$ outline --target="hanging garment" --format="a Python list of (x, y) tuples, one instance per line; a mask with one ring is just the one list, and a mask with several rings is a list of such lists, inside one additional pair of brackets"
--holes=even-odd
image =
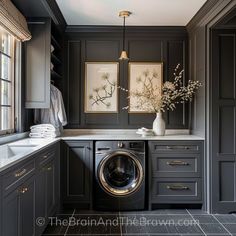
[(48, 109), (36, 109), (34, 118), (35, 124), (52, 124), (59, 133), (63, 132), (63, 127), (61, 126), (65, 126), (67, 123), (67, 119), (64, 106), (62, 95), (59, 89), (58, 89), (54, 86), (51, 83), (50, 88), (50, 108)]

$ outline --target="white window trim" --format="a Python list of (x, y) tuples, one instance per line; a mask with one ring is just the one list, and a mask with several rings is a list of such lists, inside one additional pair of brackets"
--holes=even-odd
[[(11, 109), (12, 107), (11, 116), (11, 127), (13, 127), (14, 128), (4, 130), (0, 130), (0, 136), (9, 134), (13, 134), (15, 131), (15, 95), (15, 59), (16, 41), (15, 37), (13, 35), (11, 39), (12, 40), (11, 44), (10, 53), (11, 51), (10, 56), (12, 60), (11, 61), (11, 85)], [(0, 106), (1, 104), (1, 95), (0, 97)], [(4, 54), (2, 51), (1, 53), (4, 55)], [(1, 121), (1, 116), (0, 118), (0, 123)]]
[(23, 131), (22, 126), (22, 111), (23, 113), (22, 106), (22, 93), (23, 95), (22, 80), (21, 76), (22, 74), (22, 43), (19, 41), (15, 40), (15, 62), (14, 66), (15, 72), (15, 103), (14, 101), (15, 107), (15, 114), (14, 119), (15, 125), (14, 123), (15, 131), (16, 132), (21, 132)]

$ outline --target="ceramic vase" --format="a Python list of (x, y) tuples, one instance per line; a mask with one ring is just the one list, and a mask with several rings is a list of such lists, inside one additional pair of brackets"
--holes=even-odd
[(156, 113), (156, 117), (153, 123), (153, 131), (155, 135), (160, 136), (164, 136), (165, 134), (165, 122), (163, 118), (162, 119), (162, 114), (163, 113), (160, 112)]

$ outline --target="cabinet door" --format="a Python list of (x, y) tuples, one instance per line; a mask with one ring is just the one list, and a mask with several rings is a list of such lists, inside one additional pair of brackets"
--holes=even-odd
[(3, 235), (12, 236), (30, 236), (34, 235), (35, 230), (34, 229), (34, 224), (35, 220), (34, 216), (35, 192), (35, 181), (34, 177), (32, 177), (19, 187), (13, 191), (3, 199)]
[(82, 203), (84, 202), (89, 203), (90, 199), (90, 195), (92, 186), (91, 184), (92, 174), (92, 142), (87, 142), (71, 141), (66, 143), (68, 144), (64, 145), (63, 156), (62, 170), (63, 186), (63, 198), (64, 202), (71, 202)]
[[(59, 145), (57, 148), (48, 150), (52, 154), (51, 150), (54, 150), (52, 155), (44, 162), (40, 162), (41, 158), (40, 156), (36, 162), (38, 164), (37, 169), (38, 169), (36, 177), (36, 217), (34, 218), (43, 217), (46, 219), (45, 227), (48, 221), (48, 217), (49, 217), (55, 214), (56, 207), (60, 206), (59, 205), (59, 183), (60, 185), (59, 178), (60, 180), (59, 171)], [(45, 228), (41, 226), (40, 227), (36, 226), (36, 235), (41, 235)]]
[(20, 220), (19, 215), (19, 209), (20, 195), (18, 191), (19, 190), (16, 190), (12, 192), (3, 199), (3, 222), (2, 229), (3, 235), (14, 236), (18, 236), (20, 235), (19, 232), (20, 225), (19, 220)]
[(55, 200), (55, 160), (53, 159), (52, 161), (47, 164), (44, 168), (45, 178), (45, 187), (46, 197), (45, 201), (46, 207), (46, 212), (47, 216), (51, 216), (52, 215), (55, 208), (56, 203)]
[[(35, 218), (42, 217), (46, 219), (46, 200), (45, 181), (45, 172), (42, 166), (39, 170), (39, 171), (36, 176), (36, 184), (35, 209)], [(36, 224), (36, 235), (40, 235), (44, 231), (44, 227), (38, 226)]]
[(35, 229), (35, 203), (35, 179), (33, 176), (30, 180), (21, 186), (19, 191), (20, 193), (20, 219), (21, 223), (20, 224), (21, 228), (20, 232), (21, 232), (20, 236), (30, 236), (34, 235)]
[(32, 39), (25, 43), (26, 81), (26, 93), (25, 100), (26, 98), (25, 107), (28, 108), (50, 108), (50, 76), (51, 46), (51, 23), (50, 19), (45, 19), (38, 22), (29, 22), (29, 28), (32, 34)]

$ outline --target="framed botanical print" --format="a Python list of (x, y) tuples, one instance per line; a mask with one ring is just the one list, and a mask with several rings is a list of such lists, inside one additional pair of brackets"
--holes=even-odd
[(118, 79), (118, 68), (119, 64), (116, 62), (86, 62), (85, 65), (85, 100), (84, 98), (85, 113), (118, 113), (118, 93), (117, 89)]
[[(163, 80), (163, 63), (161, 62), (130, 62), (129, 65), (129, 80), (128, 82), (130, 95), (132, 92), (141, 94), (143, 93), (150, 92), (152, 89), (157, 95), (158, 93), (161, 95)], [(142, 99), (138, 99), (137, 96), (129, 96), (129, 113), (147, 113), (149, 109), (144, 109), (142, 104)]]

